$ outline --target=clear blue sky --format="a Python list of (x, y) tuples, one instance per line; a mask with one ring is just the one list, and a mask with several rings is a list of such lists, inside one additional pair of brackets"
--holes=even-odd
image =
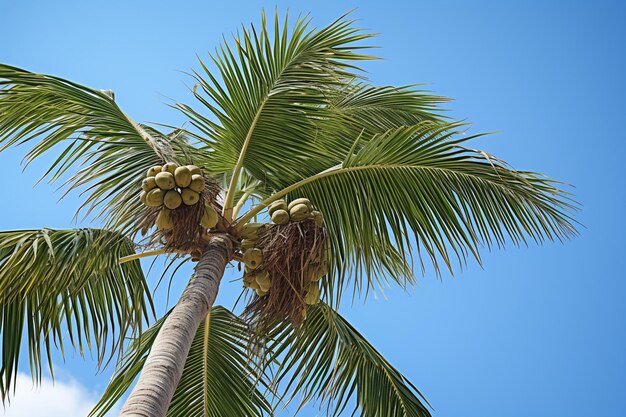
[[(626, 86), (626, 8), (621, 1), (405, 1), (244, 1), (208, 2), (180, 0), (175, 2), (137, 1), (77, 2), (4, 2), (0, 7), (0, 62), (63, 77), (97, 88), (114, 89), (121, 108), (138, 120), (180, 125), (184, 118), (165, 105), (169, 98), (191, 102), (185, 83), (191, 82), (182, 72), (196, 66), (195, 54), (203, 56), (216, 46), (222, 34), (234, 32), (240, 23), (258, 22), (261, 9), (311, 13), (317, 24), (324, 24), (353, 8), (365, 27), (381, 34), (375, 41), (384, 60), (367, 65), (372, 81), (379, 84), (429, 83), (430, 90), (456, 99), (449, 106), (453, 115), (473, 122), (472, 132), (498, 131), (474, 144), (509, 161), (516, 168), (534, 170), (575, 185), (573, 192), (584, 207), (578, 218), (585, 226), (576, 240), (486, 253), (483, 270), (474, 263), (454, 277), (428, 274), (408, 294), (392, 288), (385, 296), (343, 311), (386, 357), (419, 387), (435, 408), (435, 417), (592, 416), (626, 416), (626, 276), (624, 194), (624, 129)], [(6, 194), (1, 206), (0, 229), (70, 226), (77, 196), (56, 204), (59, 194), (45, 184), (32, 188), (46, 163), (35, 164), (19, 177), (22, 150), (0, 153), (0, 169)], [(96, 376), (94, 364), (70, 355), (64, 365), (58, 357), (62, 379), (71, 376), (94, 392), (103, 388), (109, 372)], [(229, 306), (236, 294), (236, 285), (224, 285), (218, 302)], [(173, 294), (180, 292), (189, 270), (180, 272), (173, 285)]]

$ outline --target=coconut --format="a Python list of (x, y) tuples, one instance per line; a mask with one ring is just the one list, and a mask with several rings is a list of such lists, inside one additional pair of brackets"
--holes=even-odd
[(316, 283), (312, 283), (309, 287), (307, 292), (304, 298), (305, 303), (309, 305), (317, 304), (320, 300), (320, 291), (319, 287)]
[(279, 209), (275, 211), (274, 211), (272, 215), (271, 216), (271, 220), (276, 224), (280, 225), (288, 223), (290, 219), (290, 215), (289, 214), (286, 210)]
[(199, 202), (200, 197), (198, 193), (194, 191), (187, 188), (181, 190), (181, 194), (184, 204), (190, 206), (194, 205)]
[(202, 173), (201, 169), (197, 166), (193, 165), (187, 165), (186, 167), (189, 169), (192, 175), (201, 175)]
[(324, 222), (322, 213), (318, 211), (312, 211), (311, 213), (316, 224), (321, 227), (321, 225), (322, 227)]
[(308, 267), (307, 270), (308, 279), (313, 282), (317, 282), (318, 281), (324, 276), (328, 273), (328, 269), (326, 265), (324, 264), (315, 264)]
[(205, 187), (205, 182), (203, 176), (198, 174), (194, 174), (191, 176), (191, 180), (189, 184), (188, 183), (188, 188), (194, 191), (199, 193), (203, 191)]
[(261, 250), (257, 248), (253, 248), (247, 250), (243, 255), (243, 260), (246, 266), (252, 269), (257, 268), (261, 264), (263, 259), (263, 255)]
[(182, 199), (180, 194), (175, 190), (170, 190), (165, 193), (163, 202), (165, 206), (169, 209), (175, 209), (179, 207), (182, 203)]
[(255, 243), (257, 243), (253, 240), (247, 239), (243, 239), (241, 242), (241, 251), (243, 252), (247, 251), (247, 250), (255, 247)]
[(270, 216), (277, 210), (283, 210), (288, 211), (288, 206), (285, 200), (278, 200), (273, 202), (268, 206), (268, 212)]
[(208, 228), (212, 228), (216, 226), (218, 222), (219, 219), (217, 211), (212, 207), (207, 205), (203, 214), (201, 221), (201, 225), (204, 227)]
[(264, 297), (263, 296), (267, 295), (268, 291), (262, 291), (261, 289), (257, 289), (255, 290), (256, 294), (260, 297)]
[(141, 203), (146, 204), (146, 200), (147, 192), (143, 191), (140, 194), (140, 199)]
[(173, 174), (172, 174), (168, 172), (161, 172), (155, 176), (155, 181), (157, 186), (163, 190), (170, 190), (174, 188), (176, 186)]
[(241, 228), (239, 232), (239, 237), (246, 239), (250, 239), (255, 240), (259, 238), (259, 234), (266, 225), (262, 223), (248, 223)]
[(144, 179), (141, 186), (143, 191), (147, 192), (157, 187), (157, 185), (154, 177), (151, 176)]
[(164, 196), (165, 192), (159, 188), (155, 188), (147, 193), (146, 198), (146, 205), (150, 207), (157, 207), (162, 205), (163, 204)]
[(156, 225), (159, 230), (169, 230), (169, 229), (173, 228), (173, 225), (170, 214), (170, 210), (166, 209), (162, 209), (159, 213), (156, 220)]
[(178, 167), (179, 166), (175, 163), (171, 162), (166, 164), (162, 167), (162, 172), (168, 172), (174, 175), (175, 171)]
[(292, 221), (298, 221), (303, 220), (309, 217), (310, 217), (310, 211), (309, 207), (305, 204), (297, 204), (290, 209), (289, 214), (291, 218)]
[(310, 200), (306, 198), (299, 198), (294, 200), (288, 204), (288, 210), (290, 210), (297, 205), (301, 204), (305, 204), (309, 209), (310, 212), (312, 210), (312, 206)]
[(248, 274), (250, 275), (245, 275), (243, 278), (243, 283), (244, 287), (246, 287), (254, 289), (258, 289), (260, 288), (255, 278), (255, 274)]
[(158, 165), (150, 168), (147, 172), (147, 177), (153, 177), (157, 175), (158, 173), (162, 171), (162, 166)]
[(268, 272), (262, 272), (255, 274), (255, 279), (258, 284), (260, 289), (265, 292), (269, 291), (271, 287), (271, 281)]
[(184, 167), (177, 167), (174, 173), (175, 182), (178, 187), (185, 188), (190, 185), (192, 179), (192, 175), (190, 171), (187, 167), (183, 166)]

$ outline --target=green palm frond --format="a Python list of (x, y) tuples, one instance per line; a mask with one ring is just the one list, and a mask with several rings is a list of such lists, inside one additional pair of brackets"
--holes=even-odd
[[(260, 416), (270, 412), (270, 405), (260, 391), (255, 387), (255, 383), (262, 383), (248, 357), (248, 345), (250, 330), (242, 320), (220, 305), (212, 309), (209, 322), (202, 323), (196, 334), (185, 365), (182, 377), (175, 392), (167, 416), (212, 417), (235, 416), (249, 417)], [(165, 318), (164, 317), (132, 343), (101, 399), (91, 412), (90, 416), (102, 416), (115, 404), (130, 387), (141, 370), (155, 338)]]
[(145, 279), (138, 261), (118, 265), (119, 258), (134, 253), (133, 242), (119, 234), (99, 229), (57, 230), (0, 231), (0, 329), (2, 340), (2, 367), (0, 371), (0, 392), (4, 401), (15, 381), (22, 342), (27, 341), (31, 371), (35, 380), (40, 380), (45, 353), (51, 373), (52, 369), (50, 350), (54, 345), (63, 352), (68, 343), (82, 354), (85, 350), (96, 349), (99, 364), (106, 360), (108, 351), (112, 355), (121, 348), (126, 335), (141, 332), (142, 322), (152, 311), (152, 303)]
[(126, 226), (130, 215), (137, 210), (127, 203), (136, 200), (136, 191), (146, 170), (152, 166), (168, 161), (176, 161), (187, 153), (190, 146), (178, 137), (169, 137), (134, 121), (124, 114), (111, 97), (104, 93), (54, 76), (37, 74), (6, 65), (0, 64), (0, 150), (17, 145), (35, 143), (24, 159), (29, 162), (55, 149), (61, 150), (45, 175), (53, 182), (82, 165), (66, 183), (68, 191), (84, 186), (89, 194), (83, 206), (92, 209), (99, 207), (111, 226)]
[(273, 200), (285, 196), (290, 198), (307, 197), (324, 215), (329, 237), (333, 279), (328, 281), (331, 292), (338, 291), (344, 286), (346, 277), (354, 274), (356, 289), (369, 288), (378, 280), (378, 285), (386, 285), (386, 276), (402, 284), (412, 279), (410, 260), (417, 245), (419, 261), (427, 257), (438, 272), (441, 262), (452, 272), (455, 259), (461, 267), (469, 255), (480, 261), (479, 247), (494, 245), (503, 246), (510, 239), (514, 244), (525, 243), (529, 239), (541, 242), (545, 239), (562, 239), (576, 233), (568, 212), (576, 208), (555, 182), (533, 173), (513, 170), (500, 161), (483, 152), (465, 148), (464, 144), (474, 137), (459, 134), (459, 123), (423, 122), (413, 126), (400, 128), (375, 136), (352, 148), (341, 164), (298, 182), (278, 192), (238, 220), (238, 228)]
[(327, 305), (321, 303), (310, 308), (305, 321), (299, 330), (285, 324), (269, 335), (270, 341), (269, 349), (281, 363), (276, 372), (275, 383), (285, 390), (284, 395), (289, 402), (299, 396), (302, 405), (311, 401), (316, 401), (327, 408), (328, 415), (339, 416), (350, 404), (355, 403), (355, 410), (347, 415), (356, 415), (364, 417), (430, 417), (430, 413), (423, 403), (428, 403), (417, 388), (400, 373), (360, 334), (342, 317)]
[[(273, 189), (286, 178), (295, 180), (320, 170), (323, 166), (318, 160), (326, 159), (326, 150), (315, 145), (316, 120), (328, 117), (327, 95), (329, 90), (339, 88), (346, 80), (355, 78), (357, 69), (347, 62), (357, 60), (372, 58), (356, 53), (356, 43), (371, 36), (353, 27), (353, 21), (342, 18), (319, 30), (310, 28), (310, 18), (298, 18), (290, 32), (288, 18), (281, 22), (277, 15), (272, 28), (263, 14), (261, 28), (242, 28), (233, 48), (225, 42), (212, 60), (219, 73), (219, 79), (202, 63), (204, 74), (194, 73), (201, 91), (194, 91), (195, 95), (217, 120), (207, 117), (185, 105), (179, 106), (206, 138), (207, 145), (213, 151), (208, 154), (207, 164), (216, 174), (233, 172), (232, 181), (226, 199), (226, 206), (232, 206), (241, 170), (245, 169)], [(274, 153), (277, 148), (281, 150), (280, 154)], [(276, 157), (288, 154), (287, 158)]]
[[(351, 151), (355, 144), (355, 138), (359, 138), (358, 148), (374, 135), (404, 126), (411, 126), (424, 121), (431, 121), (435, 122), (444, 120), (440, 107), (441, 103), (449, 101), (447, 98), (433, 95), (426, 91), (418, 89), (414, 86), (395, 87), (391, 86), (375, 86), (357, 80), (346, 83), (336, 90), (328, 93), (329, 120), (318, 120), (317, 127), (316, 144), (327, 151), (326, 169), (342, 162), (346, 154)], [(281, 188), (290, 184), (283, 182)]]

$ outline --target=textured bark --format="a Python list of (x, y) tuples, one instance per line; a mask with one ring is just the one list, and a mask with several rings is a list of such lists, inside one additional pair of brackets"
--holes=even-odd
[(199, 261), (192, 276), (179, 301), (165, 321), (152, 347), (137, 383), (119, 415), (126, 417), (161, 417), (165, 416), (175, 390), (181, 377), (186, 359), (198, 327), (215, 301), (220, 281), (231, 255), (232, 245), (228, 235), (216, 235)]

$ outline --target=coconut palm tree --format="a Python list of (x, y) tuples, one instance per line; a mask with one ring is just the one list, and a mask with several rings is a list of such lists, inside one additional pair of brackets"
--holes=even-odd
[[(452, 271), (470, 257), (480, 262), (479, 248), (566, 238), (575, 234), (571, 213), (575, 205), (557, 183), (536, 173), (515, 170), (489, 153), (467, 147), (476, 136), (465, 135), (466, 126), (441, 115), (438, 107), (447, 100), (410, 86), (396, 87), (371, 85), (357, 65), (367, 59), (365, 41), (371, 37), (345, 16), (321, 29), (311, 28), (310, 18), (267, 20), (264, 14), (260, 26), (241, 29), (231, 43), (225, 42), (193, 75), (196, 105), (175, 104), (193, 127), (165, 132), (133, 120), (118, 107), (111, 92), (92, 89), (60, 78), (0, 64), (0, 149), (31, 143), (26, 162), (58, 150), (46, 177), (53, 181), (64, 179), (67, 192), (78, 190), (85, 199), (78, 211), (99, 221), (101, 228), (0, 231), (0, 301), (2, 344), (0, 388), (4, 402), (9, 399), (22, 353), (27, 351), (30, 370), (37, 381), (46, 365), (52, 373), (51, 349), (95, 350), (100, 365), (117, 358), (115, 373), (92, 415), (104, 415), (136, 383), (122, 410), (122, 416), (271, 416), (292, 401), (317, 401), (335, 416), (354, 406), (362, 416), (429, 416), (427, 402), (414, 385), (381, 356), (337, 311), (344, 292), (358, 298), (380, 287), (413, 285), (415, 268)], [(164, 207), (146, 207), (138, 197), (147, 173), (194, 165), (211, 191), (201, 191), (202, 203), (171, 211), (167, 222), (153, 227)], [(198, 262), (176, 306), (146, 330), (155, 310), (138, 258), (160, 255), (177, 262)], [(241, 262), (248, 252), (242, 245), (258, 246), (266, 288), (261, 287), (258, 270), (243, 272), (246, 309), (242, 316), (214, 303), (227, 264)], [(272, 225), (266, 210), (299, 200), (285, 218)], [(207, 227), (203, 217), (217, 209), (220, 215)], [(323, 269), (310, 276), (312, 264)]]

